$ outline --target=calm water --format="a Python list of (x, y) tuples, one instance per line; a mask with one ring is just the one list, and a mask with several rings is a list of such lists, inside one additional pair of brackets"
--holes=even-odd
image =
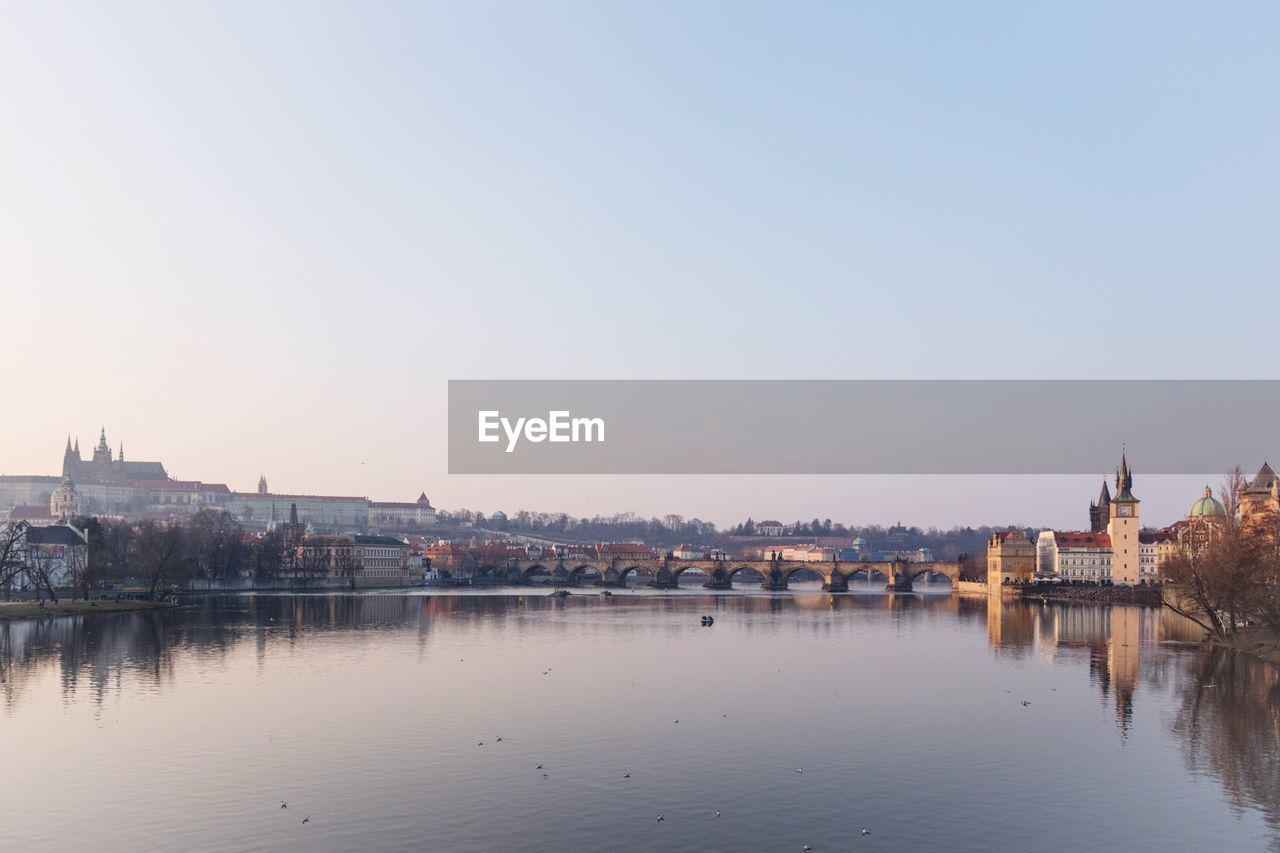
[(464, 595), (252, 596), (202, 600), (176, 611), (0, 624), (0, 746), (6, 801), (0, 846), (7, 849), (560, 851), (570, 850), (828, 851), (841, 850), (1280, 850), (1280, 671), (1187, 645), (1197, 636), (1168, 615), (1141, 609), (1014, 604), (944, 595), (620, 593), (609, 599), (583, 593), (562, 601), (510, 592)]

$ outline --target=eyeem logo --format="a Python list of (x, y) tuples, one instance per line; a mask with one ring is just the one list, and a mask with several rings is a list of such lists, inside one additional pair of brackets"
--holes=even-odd
[(505, 434), (507, 443), (505, 453), (512, 453), (522, 437), (529, 442), (538, 443), (545, 441), (556, 442), (604, 442), (604, 420), (599, 418), (572, 417), (568, 410), (550, 410), (547, 418), (516, 418), (513, 422), (496, 410), (483, 410), (478, 412), (478, 441), (482, 443), (498, 443), (502, 438), (498, 431)]

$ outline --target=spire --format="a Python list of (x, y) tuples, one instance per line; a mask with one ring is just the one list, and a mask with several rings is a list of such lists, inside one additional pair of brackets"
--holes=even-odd
[(118, 461), (122, 463), (125, 461), (123, 447), (123, 441), (122, 441), (119, 448), (118, 455)]
[(1127, 456), (1123, 450), (1121, 464), (1117, 470), (1116, 481), (1116, 494), (1112, 500), (1116, 502), (1138, 502), (1131, 492), (1133, 482), (1133, 474), (1127, 463)]
[(65, 453), (69, 455), (72, 451), (72, 444), (70, 435), (68, 434)]
[(78, 441), (78, 436), (75, 441), (74, 447), (73, 451), (78, 460), (80, 456), (80, 451)]
[(1106, 480), (1104, 475), (1100, 493), (1097, 503), (1098, 506), (1102, 506), (1104, 507), (1110, 504), (1111, 498)]
[(259, 494), (267, 494), (269, 490), (265, 475), (260, 475), (260, 478), (258, 482), (257, 490)]

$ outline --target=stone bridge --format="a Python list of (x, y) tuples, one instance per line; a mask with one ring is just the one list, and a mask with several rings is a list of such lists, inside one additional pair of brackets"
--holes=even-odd
[(870, 581), (873, 572), (880, 572), (888, 581), (887, 588), (897, 591), (910, 591), (915, 578), (929, 572), (945, 575), (955, 584), (961, 573), (960, 563), (891, 561), (843, 562), (811, 562), (775, 560), (688, 560), (664, 559), (642, 560), (618, 558), (606, 560), (511, 560), (500, 566), (481, 566), (512, 583), (526, 583), (538, 572), (547, 573), (556, 585), (577, 585), (586, 575), (595, 574), (603, 587), (625, 587), (627, 576), (634, 572), (653, 576), (648, 586), (661, 589), (677, 589), (681, 574), (692, 569), (698, 569), (704, 578), (703, 588), (717, 590), (731, 589), (733, 576), (744, 570), (753, 570), (763, 578), (761, 589), (773, 591), (787, 590), (790, 577), (806, 569), (821, 576), (824, 591), (837, 592), (847, 591), (850, 578), (864, 572)]

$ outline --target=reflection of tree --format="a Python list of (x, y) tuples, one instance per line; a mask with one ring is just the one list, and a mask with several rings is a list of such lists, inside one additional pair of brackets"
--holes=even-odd
[[(1193, 772), (1207, 772), (1218, 778), (1235, 809), (1253, 807), (1261, 810), (1273, 831), (1280, 833), (1280, 670), (1257, 660), (1218, 649), (1189, 659), (1179, 712), (1172, 723), (1172, 730), (1182, 743), (1188, 768)], [(1280, 851), (1280, 834), (1272, 846)]]

